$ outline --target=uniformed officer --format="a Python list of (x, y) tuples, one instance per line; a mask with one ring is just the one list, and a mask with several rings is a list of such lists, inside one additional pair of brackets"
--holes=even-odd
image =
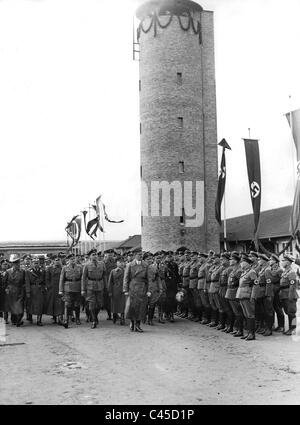
[(65, 304), (65, 312), (64, 327), (68, 329), (70, 317), (72, 317), (73, 310), (75, 311), (76, 323), (77, 325), (81, 325), (80, 318), (81, 287), (82, 267), (76, 263), (76, 259), (73, 253), (67, 256), (68, 263), (62, 268), (60, 277), (59, 288), (59, 294), (63, 296), (63, 300)]
[[(270, 313), (273, 321), (273, 309), (269, 302), (265, 297), (266, 287), (266, 278), (265, 273), (270, 264), (268, 264), (269, 258), (265, 254), (261, 253), (257, 253), (257, 264), (252, 266), (252, 269), (257, 273), (257, 279), (253, 288), (252, 293), (252, 297), (255, 301), (256, 321), (257, 321), (256, 326), (259, 324), (260, 325), (256, 330), (257, 334), (262, 334), (266, 333), (266, 337), (267, 336), (272, 334), (272, 325), (270, 326)], [(266, 332), (269, 327), (270, 331)], [(265, 320), (267, 317), (267, 323)]]
[(97, 251), (93, 248), (89, 253), (90, 260), (83, 268), (81, 284), (81, 292), (82, 296), (86, 297), (86, 302), (88, 302), (89, 310), (91, 314), (92, 320), (92, 329), (96, 328), (98, 321), (97, 317), (100, 310), (104, 304), (104, 289), (107, 288), (106, 275), (106, 269), (105, 265), (103, 261), (98, 261), (97, 255)]
[(186, 250), (184, 254), (184, 261), (182, 269), (182, 288), (186, 290), (188, 295), (186, 299), (186, 300), (183, 301), (183, 307), (182, 305), (183, 312), (184, 313), (180, 315), (183, 319), (188, 317), (189, 309), (189, 298), (190, 296), (188, 291), (189, 287), (190, 276), (191, 258), (190, 254), (191, 254), (190, 250)]
[[(256, 330), (257, 334), (265, 331), (264, 315), (263, 302), (263, 291), (258, 288), (254, 290), (254, 292), (255, 312)], [(252, 261), (252, 263), (251, 267), (254, 271), (257, 275), (261, 267), (258, 261), (258, 253), (254, 251), (250, 251), (249, 256), (249, 257)]]
[(32, 267), (25, 271), (25, 284), (27, 303), (29, 317), (32, 323), (32, 315), (37, 315), (37, 325), (42, 327), (42, 315), (44, 312), (46, 292), (45, 270), (40, 263), (39, 258), (34, 258), (32, 262)]
[[(270, 267), (265, 271), (266, 277), (266, 296), (270, 296), (273, 297), (273, 308), (276, 314), (277, 318), (277, 327), (273, 330), (276, 332), (284, 332), (284, 316), (283, 309), (281, 301), (279, 297), (280, 285), (280, 281), (283, 271), (283, 269), (279, 266), (280, 261), (279, 257), (275, 254), (271, 254), (271, 259), (270, 257), (269, 263)], [(273, 317), (273, 324), (274, 322), (274, 315)]]
[[(227, 289), (225, 294), (225, 298), (229, 303), (233, 313), (232, 321), (230, 323), (229, 327), (227, 326), (226, 333), (230, 333), (237, 337), (243, 337), (243, 327), (244, 317), (242, 308), (239, 301), (236, 297), (237, 291), (239, 286), (239, 282), (242, 272), (240, 265), (241, 257), (237, 251), (231, 253), (230, 261), (230, 265), (232, 268), (228, 276)], [(234, 322), (235, 324), (236, 330), (234, 330)]]
[(251, 340), (255, 340), (255, 302), (252, 296), (252, 292), (255, 281), (258, 285), (257, 274), (251, 266), (253, 265), (253, 261), (251, 257), (244, 257), (241, 262), (241, 266), (242, 272), (239, 282), (239, 287), (237, 291), (236, 297), (240, 302), (245, 318), (246, 318), (248, 334), (244, 339), (248, 341)]
[(124, 278), (125, 262), (123, 258), (119, 257), (117, 260), (117, 267), (111, 271), (109, 276), (108, 287), (109, 296), (110, 294), (112, 301), (113, 323), (116, 323), (117, 318), (118, 318), (120, 314), (120, 325), (125, 325), (125, 319), (124, 315), (125, 309), (125, 297), (123, 291), (123, 282)]
[(296, 288), (297, 288), (297, 279), (296, 272), (293, 270), (292, 265), (294, 261), (294, 258), (287, 254), (283, 256), (282, 262), (283, 272), (280, 281), (280, 291), (279, 296), (283, 306), (284, 311), (288, 318), (289, 329), (283, 333), (286, 335), (294, 335), (296, 327), (296, 322), (297, 302), (298, 296)]
[(204, 253), (200, 253), (198, 257), (201, 257), (201, 264), (198, 271), (198, 283), (197, 287), (199, 292), (201, 302), (202, 310), (202, 319), (201, 324), (207, 325), (206, 324), (210, 323), (211, 315), (211, 310), (210, 306), (209, 299), (206, 287), (206, 274), (208, 270), (212, 264), (212, 260), (208, 258), (208, 254)]
[(25, 271), (20, 268), (20, 258), (18, 254), (12, 254), (9, 260), (12, 266), (12, 267), (8, 269), (6, 273), (3, 277), (3, 283), (5, 290), (8, 313), (9, 311), (11, 314), (11, 322), (18, 327), (24, 324), (23, 323), (22, 319), (24, 312), (25, 281)]
[(0, 262), (1, 266), (0, 273), (0, 317), (3, 317), (5, 324), (8, 324), (8, 312), (6, 296), (4, 282), (4, 278), (6, 274), (9, 267), (9, 264), (7, 260), (3, 259)]
[(61, 261), (58, 256), (52, 257), (53, 263), (46, 267), (45, 275), (46, 287), (46, 305), (45, 314), (52, 316), (53, 322), (62, 325), (63, 323), (64, 305), (61, 297), (59, 294), (59, 284), (62, 267)]
[(201, 317), (199, 317), (199, 312), (198, 292), (197, 288), (198, 284), (198, 272), (200, 264), (198, 257), (198, 252), (193, 251), (191, 255), (190, 275), (189, 278), (188, 297), (189, 309), (191, 313), (188, 319), (194, 321), (201, 321)]
[(107, 286), (108, 282), (108, 278), (110, 274), (111, 271), (116, 268), (116, 262), (113, 256), (113, 250), (107, 250), (104, 257), (104, 261), (106, 272), (106, 282), (103, 295), (104, 297), (104, 308), (106, 309), (107, 313), (107, 320), (112, 320), (111, 315), (111, 298), (108, 293), (108, 289)]
[(225, 297), (227, 289), (228, 279), (229, 275), (232, 270), (232, 266), (230, 266), (230, 253), (226, 252), (221, 254), (221, 261), (222, 269), (221, 267), (219, 282), (220, 286), (218, 294), (216, 298), (216, 303), (218, 307), (219, 313), (220, 323), (216, 329), (219, 330), (225, 331), (233, 326), (233, 313), (228, 300)]
[(168, 255), (166, 256), (165, 265), (165, 272), (166, 294), (165, 311), (166, 319), (173, 323), (174, 321), (174, 313), (176, 313), (177, 306), (176, 295), (178, 289), (178, 285), (180, 281), (178, 270), (178, 266), (173, 257), (173, 252), (169, 251)]
[[(150, 294), (148, 298), (148, 319), (147, 324), (153, 326), (153, 318), (156, 305), (158, 305), (159, 299), (163, 292), (162, 282), (159, 271), (160, 263), (160, 256), (158, 252), (154, 254), (154, 261), (148, 262), (152, 258), (152, 254), (147, 254), (144, 258), (148, 264), (149, 282), (148, 291)], [(159, 318), (159, 323), (166, 323), (162, 319), (162, 315), (160, 311)]]
[(220, 288), (220, 274), (223, 268), (221, 264), (219, 255), (214, 253), (213, 260), (213, 265), (209, 270), (207, 276), (207, 283), (210, 282), (210, 285), (208, 289), (208, 293), (211, 310), (211, 322), (207, 325), (210, 327), (217, 327), (219, 322), (219, 317), (218, 302), (217, 298), (219, 297), (218, 293)]
[(272, 336), (272, 330), (274, 319), (273, 297), (274, 298), (272, 279), (271, 281), (270, 276), (272, 274), (270, 264), (270, 259), (264, 254), (259, 254), (259, 261), (261, 268), (258, 274), (259, 285), (266, 290), (263, 291), (263, 307), (264, 313), (265, 331), (260, 333), (264, 336)]

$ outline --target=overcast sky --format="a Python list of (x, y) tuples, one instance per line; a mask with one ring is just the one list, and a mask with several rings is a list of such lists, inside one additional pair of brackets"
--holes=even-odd
[[(124, 239), (129, 235), (140, 233), (139, 121), (138, 62), (132, 61), (132, 17), (138, 1), (129, 0), (0, 0), (0, 141), (1, 145), (0, 190), (1, 219), (0, 226), (0, 240), (25, 240), (64, 239), (66, 222), (90, 203), (101, 193), (111, 219), (124, 219), (125, 223), (106, 226), (106, 239)], [(300, 29), (300, 0), (206, 0), (200, 3), (205, 9), (215, 11), (215, 47), (218, 125), (218, 141), (225, 137), (233, 150), (227, 153), (227, 177), (226, 200), (228, 217), (251, 212), (244, 148), (241, 138), (248, 137), (248, 126), (252, 136), (259, 139), (262, 171), (262, 210), (292, 204), (294, 190), (293, 159), (295, 152), (284, 113), (300, 107), (300, 60), (299, 51)]]

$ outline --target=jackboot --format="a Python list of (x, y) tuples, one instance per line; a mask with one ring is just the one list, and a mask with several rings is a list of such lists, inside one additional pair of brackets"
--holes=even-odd
[(124, 326), (125, 324), (125, 322), (124, 313), (121, 313), (120, 325)]
[(134, 322), (132, 319), (130, 322), (130, 331), (132, 331), (133, 333), (134, 329)]
[(163, 315), (160, 311), (159, 315), (159, 319), (158, 322), (164, 324), (165, 322), (163, 319)]
[(271, 336), (272, 334), (273, 317), (271, 316), (272, 317), (267, 316), (265, 320), (266, 325), (266, 329), (265, 332), (261, 335), (266, 336)]
[(218, 330), (226, 330), (226, 328), (225, 321), (226, 317), (224, 312), (221, 313), (220, 311), (219, 315), (220, 319), (220, 323), (219, 324), (216, 328)]
[(236, 320), (238, 330), (237, 331), (235, 334), (232, 335), (235, 337), (242, 337), (243, 335), (243, 318), (241, 317)]
[(211, 317), (211, 322), (207, 325), (210, 327), (216, 327), (217, 325), (216, 318), (216, 314), (217, 316), (216, 310), (212, 310)]
[(249, 336), (250, 332), (250, 327), (249, 320), (251, 320), (246, 318), (246, 327), (245, 325), (244, 329), (249, 332), (246, 332), (241, 338), (241, 339), (245, 339)]
[(38, 315), (37, 318), (37, 326), (43, 326), (42, 321), (42, 315)]
[(141, 329), (140, 325), (140, 321), (136, 321), (135, 324), (135, 330), (134, 328), (135, 332), (145, 332)]
[(252, 319), (248, 319), (249, 321), (249, 326), (250, 332), (248, 336), (245, 340), (246, 341), (254, 340), (256, 339), (255, 336), (255, 320), (253, 317)]
[(296, 333), (295, 332), (296, 327), (293, 323), (294, 320), (296, 320), (294, 317), (289, 315), (288, 318), (289, 325), (289, 329), (283, 333), (283, 334), (287, 336), (290, 336)]

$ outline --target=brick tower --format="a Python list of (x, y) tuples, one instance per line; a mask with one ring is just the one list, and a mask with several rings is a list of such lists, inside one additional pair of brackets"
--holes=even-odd
[[(215, 218), (214, 208), (217, 186), (217, 137), (214, 50), (213, 12), (205, 11), (200, 5), (190, 0), (153, 0), (145, 3), (137, 9), (136, 15), (139, 21), (137, 32), (137, 40), (139, 44), (140, 76), (139, 88), (140, 92), (140, 126), (142, 198), (142, 249), (153, 252), (159, 250), (174, 250), (183, 245), (193, 250), (204, 251), (211, 249), (219, 252), (219, 228)], [(197, 210), (197, 216), (191, 210), (191, 206)]]

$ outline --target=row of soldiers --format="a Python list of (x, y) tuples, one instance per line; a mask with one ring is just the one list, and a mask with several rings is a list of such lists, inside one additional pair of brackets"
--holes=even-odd
[[(249, 253), (227, 252), (218, 255), (211, 251), (207, 254), (203, 253), (191, 252), (187, 250), (180, 258), (179, 270), (184, 295), (179, 316), (193, 320), (249, 341), (255, 339), (255, 333), (270, 337), (273, 331), (282, 332), (286, 335), (292, 335), (295, 331), (298, 293), (297, 295), (298, 276), (292, 265), (296, 260), (290, 255), (284, 255), (281, 261), (277, 255), (273, 253), (269, 258), (266, 254), (253, 251)], [(288, 317), (288, 330), (284, 329), (285, 319), (284, 312)], [(277, 328), (274, 327), (275, 314), (277, 318)]]
[[(131, 287), (125, 297), (124, 280), (125, 266), (133, 261), (135, 254), (131, 253), (123, 257), (110, 252), (106, 253), (104, 257), (95, 250), (91, 250), (87, 256), (59, 255), (51, 258), (37, 257), (32, 258), (26, 256), (22, 259), (17, 255), (11, 255), (10, 262), (2, 259), (0, 278), (0, 311), (8, 324), (8, 313), (11, 312), (11, 321), (18, 327), (23, 324), (24, 309), (27, 314), (26, 319), (32, 323), (35, 314), (38, 326), (42, 326), (42, 318), (44, 314), (52, 316), (54, 323), (62, 324), (65, 328), (69, 327), (74, 311), (76, 324), (80, 326), (80, 309), (84, 304), (86, 311), (87, 319), (92, 322), (92, 328), (97, 327), (100, 309), (106, 309), (108, 318), (116, 323), (118, 319), (121, 325), (125, 325), (125, 317), (126, 297), (130, 302), (129, 292), (134, 293)], [(152, 326), (155, 307), (159, 308), (159, 323), (164, 323), (163, 317), (173, 323), (176, 309), (176, 294), (179, 281), (176, 263), (174, 276), (173, 263), (168, 265), (169, 270), (164, 279), (158, 275), (159, 259), (157, 255), (155, 265), (151, 266), (148, 274), (148, 266), (144, 261), (142, 269), (147, 268), (147, 285), (144, 289), (150, 290), (142, 320)], [(131, 311), (135, 304), (131, 302)]]
[[(3, 311), (7, 321), (7, 312), (11, 312), (12, 322), (20, 327), (25, 307), (28, 321), (32, 321), (32, 315), (37, 315), (37, 324), (42, 326), (42, 314), (48, 314), (53, 316), (54, 321), (63, 324), (67, 329), (74, 311), (76, 323), (80, 325), (80, 306), (84, 303), (93, 328), (98, 325), (98, 315), (101, 308), (105, 308), (110, 320), (112, 313), (114, 323), (117, 319), (124, 325), (126, 315), (130, 320), (130, 329), (141, 333), (141, 320), (152, 326), (156, 305), (158, 309), (158, 321), (163, 324), (165, 319), (173, 322), (175, 313), (182, 317), (198, 322), (248, 340), (254, 340), (256, 332), (270, 337), (273, 330), (289, 335), (294, 332), (296, 325), (297, 276), (292, 266), (294, 258), (286, 254), (281, 262), (275, 253), (270, 256), (252, 251), (248, 254), (235, 252), (218, 255), (211, 250), (208, 254), (188, 251), (145, 253), (138, 251), (123, 257), (108, 253), (104, 258), (93, 249), (86, 257), (70, 255), (66, 258), (54, 257), (45, 264), (38, 257), (32, 260), (27, 257), (21, 262), (19, 256), (12, 256), (10, 265), (3, 260), (0, 278), (0, 311)], [(288, 315), (289, 329), (284, 332), (284, 313)], [(278, 326), (274, 329), (275, 313)]]

